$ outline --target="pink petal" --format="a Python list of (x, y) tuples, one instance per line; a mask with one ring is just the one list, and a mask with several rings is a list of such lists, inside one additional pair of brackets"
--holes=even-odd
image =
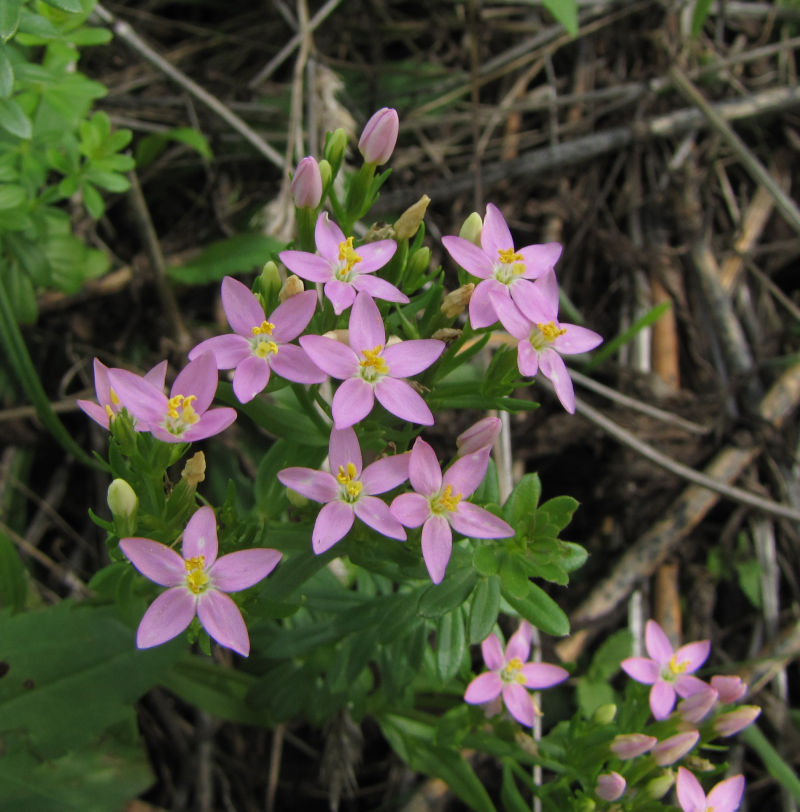
[(325, 283), (333, 277), (333, 272), (330, 261), (320, 256), (306, 252), (295, 250), (286, 250), (279, 253), (279, 259), (288, 269), (298, 276), (309, 281), (317, 283)]
[(315, 553), (322, 554), (344, 537), (352, 527), (354, 520), (354, 512), (352, 506), (339, 501), (332, 501), (324, 506), (318, 515), (312, 535), (312, 546)]
[(337, 481), (333, 475), (327, 472), (303, 467), (289, 467), (278, 472), (277, 477), (282, 484), (291, 489), (314, 501), (326, 503), (337, 499), (339, 491)]
[(632, 657), (626, 659), (621, 662), (621, 668), (631, 677), (635, 680), (641, 683), (652, 685), (660, 678), (661, 667), (652, 659), (641, 657)]
[(210, 568), (215, 562), (218, 552), (218, 544), (216, 519), (212, 508), (205, 506), (198, 509), (189, 520), (183, 534), (182, 552), (184, 559), (190, 559), (205, 556), (205, 568)]
[(709, 689), (709, 685), (702, 680), (690, 674), (680, 674), (675, 679), (674, 685), (677, 693), (684, 698), (692, 696), (697, 693), (702, 693)]
[(413, 528), (418, 527), (424, 523), (431, 516), (430, 506), (427, 499), (419, 494), (415, 493), (408, 493), (397, 496), (393, 501), (390, 510), (397, 520), (401, 522), (404, 526)]
[(481, 644), (481, 648), (484, 661), (487, 667), (494, 671), (498, 671), (505, 666), (506, 660), (501, 642), (495, 633), (491, 633)]
[(481, 245), (485, 252), (494, 263), (499, 262), (499, 251), (513, 249), (514, 245), (513, 238), (506, 222), (500, 210), (493, 204), (489, 203), (486, 208), (486, 213), (483, 223), (483, 229), (481, 233)]
[(93, 366), (95, 390), (98, 404), (104, 406), (111, 403), (109, 373), (108, 369), (96, 356), (93, 360)]
[(524, 279), (535, 279), (553, 268), (558, 261), (563, 251), (563, 246), (556, 242), (530, 245), (517, 250), (525, 259), (525, 268)]
[(674, 652), (673, 646), (659, 624), (653, 620), (648, 620), (645, 629), (645, 643), (646, 649), (651, 658), (662, 667), (667, 666)]
[(705, 812), (707, 806), (706, 801), (706, 797), (701, 785), (693, 773), (683, 767), (679, 767), (676, 786), (678, 800), (684, 812)]
[(339, 429), (347, 428), (359, 422), (370, 413), (374, 404), (374, 395), (372, 386), (362, 379), (353, 377), (343, 382), (335, 392), (332, 402), (332, 413), (334, 420), (334, 426)]
[(509, 640), (505, 650), (504, 661), (507, 663), (514, 659), (518, 659), (523, 663), (527, 661), (529, 657), (532, 633), (532, 628), (529, 622), (523, 620), (518, 627)]
[(433, 415), (423, 398), (405, 381), (386, 376), (379, 379), (375, 385), (375, 396), (386, 410), (406, 421), (422, 425), (433, 425), (434, 421)]
[(355, 431), (350, 427), (343, 429), (333, 429), (330, 436), (329, 447), (329, 459), (332, 472), (337, 472), (340, 466), (346, 470), (348, 463), (352, 463), (355, 467), (357, 475), (360, 476), (362, 469), (362, 454)]
[(265, 318), (264, 311), (255, 296), (247, 286), (230, 276), (226, 276), (223, 280), (221, 286), (221, 297), (225, 313), (230, 325), (235, 332), (246, 337), (250, 336), (252, 327), (261, 325)]
[(678, 705), (678, 711), (682, 719), (693, 724), (697, 724), (707, 715), (717, 702), (718, 692), (711, 688), (707, 688), (706, 690), (698, 692), (682, 700)]
[(357, 293), (351, 312), (349, 324), (349, 340), (351, 348), (359, 354), (364, 350), (371, 350), (378, 346), (382, 348), (386, 344), (384, 324), (378, 308), (373, 299), (366, 293)]
[(508, 300), (509, 294), (508, 288), (492, 278), (484, 280), (477, 285), (473, 292), (469, 302), (469, 315), (471, 325), (477, 329), (494, 324), (500, 318), (494, 303), (494, 297), (502, 297)]
[(427, 368), (437, 360), (444, 350), (445, 346), (444, 342), (434, 339), (419, 339), (403, 341), (387, 347), (382, 354), (389, 367), (389, 373), (391, 377), (402, 378), (415, 375)]
[(327, 374), (317, 367), (302, 348), (291, 344), (280, 345), (279, 352), (271, 357), (270, 364), (273, 371), (283, 378), (297, 383), (310, 384), (321, 383), (327, 379)]
[(575, 412), (576, 404), (573, 386), (569, 373), (564, 362), (555, 350), (546, 347), (539, 355), (539, 364), (542, 372), (552, 383), (556, 394), (565, 410), (571, 414)]
[(503, 685), (502, 693), (503, 699), (506, 706), (513, 718), (521, 724), (530, 727), (534, 725), (536, 715), (533, 700), (531, 696), (523, 686), (517, 683), (512, 683)]
[(214, 588), (226, 592), (233, 592), (249, 588), (267, 576), (276, 566), (282, 557), (282, 553), (276, 550), (265, 548), (254, 548), (234, 552), (220, 557), (209, 572)]
[(535, 285), (538, 290), (541, 297), (540, 300), (544, 306), (545, 310), (546, 320), (556, 320), (559, 306), (559, 295), (557, 279), (554, 271), (550, 270), (545, 273), (535, 281)]
[(408, 297), (392, 284), (381, 278), (368, 274), (357, 277), (352, 284), (356, 291), (363, 291), (372, 297), (386, 301), (401, 303), (409, 303)]
[(406, 533), (400, 522), (392, 515), (388, 506), (379, 498), (372, 496), (362, 496), (355, 504), (354, 509), (355, 515), (363, 522), (381, 534), (393, 539), (406, 540)]
[(386, 265), (393, 257), (397, 248), (397, 244), (392, 240), (388, 239), (365, 244), (360, 246), (356, 250), (357, 254), (363, 259), (355, 267), (360, 274), (368, 274)]
[(327, 212), (322, 212), (318, 217), (315, 227), (315, 243), (320, 254), (328, 260), (332, 262), (338, 262), (339, 244), (345, 241), (345, 235), (339, 226), (330, 219)]
[(690, 752), (698, 742), (700, 735), (697, 730), (690, 730), (669, 737), (658, 743), (651, 752), (654, 761), (660, 766), (667, 766), (673, 764), (682, 758)]
[(325, 283), (324, 290), (324, 295), (331, 301), (335, 314), (339, 315), (354, 304), (356, 295), (356, 291), (353, 285), (336, 279), (332, 279)]
[(536, 324), (555, 320), (556, 313), (552, 311), (547, 297), (543, 292), (540, 284), (533, 283), (525, 279), (519, 279), (511, 286), (510, 295), (522, 315), (531, 322)]
[(546, 689), (562, 682), (568, 678), (569, 674), (565, 669), (556, 665), (545, 663), (528, 663), (522, 666), (521, 672), (526, 680), (525, 684), (528, 689)]
[(711, 678), (710, 686), (717, 691), (719, 695), (719, 701), (724, 704), (728, 704), (740, 700), (747, 692), (747, 686), (740, 677), (732, 675), (716, 675)]
[(471, 274), (481, 279), (485, 279), (492, 275), (493, 263), (483, 250), (464, 238), (456, 236), (446, 236), (442, 238), (442, 243), (455, 262)]
[(452, 544), (452, 533), (449, 525), (445, 519), (439, 516), (430, 516), (423, 525), (422, 536), (422, 551), (424, 560), (433, 584), (439, 584), (443, 578), (451, 554)]
[(470, 704), (480, 704), (492, 701), (500, 695), (503, 687), (503, 682), (500, 676), (493, 671), (488, 671), (474, 678), (467, 687), (464, 698), (465, 701)]
[(416, 492), (425, 496), (431, 496), (439, 492), (442, 488), (442, 475), (440, 466), (433, 448), (425, 441), (418, 436), (411, 450), (409, 461), (409, 478), (412, 486)]
[(449, 514), (449, 522), (458, 533), (471, 538), (507, 538), (514, 535), (514, 529), (503, 520), (483, 508), (468, 502), (461, 501), (455, 511)]
[(237, 365), (233, 377), (233, 390), (238, 400), (242, 403), (246, 403), (251, 400), (267, 386), (270, 375), (270, 367), (266, 359), (251, 354)]
[(317, 291), (310, 290), (298, 293), (290, 297), (276, 308), (267, 320), (274, 325), (271, 338), (280, 344), (292, 341), (304, 331), (314, 314), (317, 304)]
[(120, 548), (136, 569), (148, 578), (161, 586), (176, 586), (183, 583), (185, 578), (185, 568), (184, 561), (178, 553), (162, 544), (145, 538), (125, 538), (120, 541)]
[(527, 340), (521, 340), (518, 345), (518, 367), (520, 372), (523, 377), (534, 377), (538, 374), (539, 360), (539, 354)]
[(488, 446), (470, 454), (459, 458), (447, 469), (443, 476), (443, 486), (451, 485), (454, 492), (459, 494), (466, 499), (475, 491), (483, 480), (487, 469), (491, 450)]
[(208, 352), (199, 356), (184, 367), (175, 379), (171, 391), (171, 397), (178, 395), (188, 396), (194, 395), (196, 399), (192, 405), (195, 411), (200, 415), (207, 410), (216, 392), (218, 381), (217, 367), (212, 353)]
[(149, 607), (142, 618), (138, 628), (136, 641), (138, 648), (149, 648), (163, 643), (175, 637), (188, 627), (195, 614), (195, 598), (185, 587), (175, 587), (159, 595)]
[(688, 663), (683, 674), (690, 674), (697, 670), (706, 660), (710, 652), (711, 644), (709, 639), (702, 641), (698, 641), (683, 645), (675, 653), (675, 659), (678, 664)]
[(239, 334), (234, 333), (214, 337), (206, 340), (195, 346), (188, 354), (189, 360), (194, 360), (208, 351), (214, 356), (215, 363), (218, 369), (232, 369), (251, 353), (249, 341)]
[(528, 341), (531, 332), (532, 324), (520, 311), (510, 296), (498, 293), (491, 293), (492, 304), (499, 319), (504, 327), (512, 336), (520, 341)]
[(149, 424), (157, 423), (163, 420), (167, 410), (167, 398), (165, 394), (139, 376), (126, 370), (112, 369), (109, 373), (110, 384), (127, 410), (137, 419)]
[(248, 656), (250, 648), (250, 642), (246, 626), (239, 609), (234, 601), (225, 593), (210, 589), (201, 595), (197, 603), (197, 615), (204, 628), (213, 639), (223, 646), (229, 648), (243, 656)]
[(79, 399), (76, 402), (79, 408), (93, 420), (108, 431), (110, 422), (108, 414), (104, 408), (98, 404), (91, 401)]
[(708, 794), (706, 802), (710, 808), (716, 812), (733, 812), (739, 808), (745, 784), (745, 780), (743, 775), (737, 775), (718, 783)]
[(372, 463), (365, 468), (361, 476), (361, 481), (363, 485), (365, 494), (370, 495), (384, 493), (400, 485), (408, 479), (410, 452), (405, 452), (380, 459)]
[(590, 350), (602, 343), (603, 339), (600, 335), (593, 331), (583, 327), (576, 325), (560, 323), (560, 328), (566, 329), (567, 332), (555, 338), (552, 344), (553, 348), (562, 354), (570, 355), (585, 352)]
[(205, 412), (197, 423), (193, 424), (179, 437), (172, 437), (172, 441), (181, 442), (194, 442), (202, 440), (220, 433), (230, 426), (235, 420), (237, 416), (236, 410), (229, 407), (220, 407)]
[(335, 340), (323, 336), (305, 335), (300, 338), (300, 345), (306, 352), (311, 360), (317, 367), (333, 377), (344, 380), (349, 378), (356, 374), (359, 364), (359, 358), (351, 348)]
[(676, 699), (676, 693), (672, 684), (659, 679), (652, 687), (649, 696), (649, 704), (654, 717), (659, 721), (666, 718), (673, 709)]
[(490, 416), (481, 419), (460, 434), (456, 439), (459, 456), (465, 456), (487, 447), (493, 447), (501, 431), (502, 424), (499, 418)]
[(152, 384), (161, 391), (164, 391), (167, 366), (167, 361), (165, 360), (157, 364), (143, 376), (145, 380)]

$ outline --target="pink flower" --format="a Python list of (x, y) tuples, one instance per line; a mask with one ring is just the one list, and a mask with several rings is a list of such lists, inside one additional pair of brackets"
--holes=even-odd
[(330, 375), (344, 381), (337, 390), (332, 401), (332, 411), (335, 428), (340, 429), (353, 425), (368, 415), (373, 407), (375, 398), (390, 412), (404, 420), (424, 425), (433, 425), (433, 416), (423, 398), (403, 379), (408, 376), (417, 374), (431, 365), (444, 350), (444, 342), (433, 339), (405, 340), (387, 347), (383, 322), (376, 304), (366, 292), (359, 292), (351, 312), (349, 324), (349, 347), (329, 337), (308, 335), (301, 337), (300, 343), (315, 364)]
[(234, 333), (207, 339), (192, 349), (188, 357), (193, 360), (208, 352), (212, 353), (218, 369), (234, 368), (233, 389), (239, 401), (245, 404), (268, 385), (271, 369), (287, 380), (305, 384), (321, 383), (327, 376), (314, 365), (301, 347), (290, 344), (307, 326), (316, 309), (317, 297), (315, 291), (305, 291), (292, 296), (277, 307), (267, 319), (261, 306), (254, 294), (244, 284), (227, 275), (221, 284), (221, 296), (224, 310)]
[(707, 687), (689, 696), (678, 703), (678, 712), (683, 720), (690, 723), (695, 724), (701, 721), (711, 710), (717, 702), (718, 698), (718, 692), (711, 687)]
[(140, 428), (151, 433), (160, 440), (167, 442), (194, 442), (221, 432), (235, 420), (237, 411), (228, 407), (208, 409), (217, 388), (217, 370), (213, 355), (208, 351), (189, 363), (178, 375), (173, 384), (169, 398), (153, 383), (126, 370), (114, 369), (109, 371), (110, 384), (117, 393), (125, 408), (142, 424)]
[(509, 640), (504, 652), (499, 638), (492, 633), (481, 645), (485, 665), (491, 670), (474, 678), (466, 688), (465, 701), (470, 704), (479, 704), (491, 702), (501, 695), (508, 711), (521, 724), (532, 727), (536, 716), (541, 713), (526, 689), (537, 690), (551, 687), (565, 680), (569, 675), (565, 669), (553, 664), (528, 662), (531, 642), (531, 625), (526, 621), (522, 621), (519, 627)]
[(202, 507), (194, 513), (184, 529), (181, 555), (161, 543), (145, 538), (123, 538), (119, 546), (138, 571), (159, 585), (171, 587), (152, 603), (141, 620), (137, 633), (137, 646), (142, 649), (159, 645), (173, 638), (186, 629), (196, 614), (207, 633), (220, 644), (244, 656), (248, 656), (250, 645), (247, 630), (240, 612), (234, 601), (226, 593), (246, 589), (266, 577), (278, 563), (282, 554), (277, 550), (258, 548), (239, 551), (217, 558), (218, 543), (214, 511), (208, 507)]
[(652, 686), (649, 699), (651, 710), (655, 718), (659, 720), (666, 718), (672, 710), (676, 700), (676, 693), (684, 698), (701, 691), (707, 690), (708, 686), (701, 680), (690, 675), (704, 663), (710, 651), (710, 641), (706, 640), (687, 644), (674, 651), (672, 645), (658, 623), (650, 619), (645, 626), (645, 643), (649, 658), (639, 657), (632, 657), (622, 661), (621, 666), (625, 672), (635, 680)]
[(383, 535), (405, 541), (406, 533), (402, 526), (392, 514), (385, 502), (374, 495), (394, 489), (408, 478), (408, 453), (382, 458), (362, 469), (362, 455), (355, 432), (351, 427), (340, 430), (332, 429), (329, 447), (329, 462), (332, 473), (300, 467), (289, 467), (278, 472), (278, 479), (286, 486), (315, 501), (325, 503), (316, 520), (312, 538), (314, 552), (321, 555), (347, 534), (356, 517)]
[(337, 316), (352, 305), (358, 292), (363, 290), (372, 297), (393, 302), (406, 303), (410, 300), (398, 288), (373, 274), (378, 269), (387, 264), (396, 251), (396, 242), (388, 239), (365, 244), (357, 248), (353, 247), (353, 237), (345, 238), (341, 228), (329, 219), (327, 212), (322, 212), (317, 219), (315, 230), (315, 238), (318, 254), (294, 250), (286, 250), (279, 254), (280, 259), (289, 269), (302, 278), (317, 283), (324, 283), (324, 294), (332, 303)]
[(299, 162), (294, 174), (291, 185), (291, 190), (295, 205), (299, 208), (308, 208), (315, 209), (321, 201), (323, 186), (319, 165), (313, 156), (306, 156)]
[(615, 737), (610, 746), (610, 750), (622, 760), (628, 760), (644, 754), (652, 750), (654, 746), (658, 744), (658, 739), (654, 737), (639, 733), (632, 733), (628, 734), (620, 734)]
[(676, 785), (678, 800), (684, 812), (735, 812), (739, 807), (745, 784), (743, 775), (737, 775), (717, 783), (706, 796), (701, 785), (693, 773), (683, 767), (679, 767)]
[(515, 298), (519, 291), (531, 285), (530, 281), (553, 269), (562, 252), (562, 246), (555, 242), (537, 245), (530, 245), (515, 251), (511, 233), (502, 214), (496, 206), (488, 204), (480, 237), (481, 248), (461, 236), (446, 236), (442, 238), (442, 243), (456, 262), (473, 275), (482, 280), (473, 291), (469, 304), (470, 321), (473, 327), (480, 328), (494, 323), (499, 317), (490, 294)]
[(485, 417), (478, 421), (455, 438), (459, 456), (464, 456), (487, 447), (492, 448), (500, 433), (502, 425), (500, 419), (495, 417)]
[(602, 336), (586, 328), (558, 321), (558, 289), (554, 271), (548, 271), (536, 282), (516, 289), (512, 298), (491, 292), (490, 296), (498, 316), (505, 329), (518, 341), (518, 365), (521, 375), (528, 377), (534, 377), (539, 370), (552, 382), (555, 392), (565, 409), (572, 414), (575, 410), (575, 396), (569, 373), (561, 356), (585, 352), (592, 349), (602, 342)]
[(597, 796), (604, 800), (611, 802), (617, 800), (623, 795), (626, 788), (626, 780), (618, 773), (613, 771), (606, 774), (602, 774), (598, 777), (595, 792)]
[(701, 734), (696, 730), (692, 730), (676, 734), (661, 741), (651, 750), (651, 754), (655, 762), (660, 766), (665, 766), (670, 765), (681, 759), (693, 749), (699, 740)]
[(457, 459), (443, 475), (434, 450), (428, 443), (418, 437), (412, 447), (409, 465), (409, 479), (416, 493), (405, 493), (396, 497), (391, 506), (392, 514), (406, 527), (422, 527), (422, 551), (424, 560), (433, 583), (438, 584), (443, 578), (452, 550), (452, 528), (467, 537), (482, 538), (503, 538), (513, 536), (515, 531), (504, 521), (483, 508), (466, 501), (478, 487), (485, 476), (490, 452), (488, 446)]
[(748, 686), (744, 683), (740, 677), (733, 675), (716, 675), (711, 678), (710, 683), (711, 687), (717, 691), (719, 695), (719, 703), (728, 704), (738, 701), (747, 693)]
[[(118, 395), (111, 386), (109, 378), (109, 369), (96, 358), (93, 362), (97, 403), (81, 399), (77, 400), (78, 406), (91, 418), (105, 429), (109, 429), (110, 423), (123, 406)], [(167, 361), (162, 361), (144, 375), (144, 379), (160, 389), (164, 388), (167, 365)]]
[(379, 110), (371, 116), (363, 130), (358, 143), (358, 148), (366, 163), (371, 163), (377, 165), (385, 164), (391, 156), (397, 140), (399, 129), (399, 120), (396, 109), (386, 107)]
[(732, 736), (739, 732), (751, 724), (757, 719), (761, 712), (761, 708), (753, 705), (746, 705), (739, 707), (732, 711), (721, 714), (714, 719), (713, 723), (713, 727), (716, 733), (724, 737)]

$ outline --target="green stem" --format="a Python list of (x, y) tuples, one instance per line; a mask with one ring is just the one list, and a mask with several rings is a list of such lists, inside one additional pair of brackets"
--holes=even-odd
[(82, 448), (76, 442), (53, 410), (36, 371), (13, 313), (4, 285), (0, 278), (0, 337), (5, 348), (10, 365), (26, 395), (36, 410), (38, 418), (64, 449), (82, 463), (93, 468), (103, 470), (102, 466)]
[(754, 750), (758, 753), (769, 773), (783, 786), (796, 802), (800, 802), (800, 780), (790, 766), (785, 762), (756, 725), (752, 725), (741, 732), (742, 739)]
[(306, 413), (319, 429), (323, 436), (330, 435), (331, 426), (325, 422), (315, 405), (315, 399), (310, 396), (309, 392), (303, 385), (297, 384), (292, 384), (292, 388), (298, 401), (301, 405)]

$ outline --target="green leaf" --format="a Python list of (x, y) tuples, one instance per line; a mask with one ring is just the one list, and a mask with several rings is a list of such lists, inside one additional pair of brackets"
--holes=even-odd
[(81, 191), (84, 203), (88, 212), (93, 219), (99, 219), (103, 214), (105, 210), (105, 205), (102, 197), (98, 190), (90, 183), (86, 181), (81, 183)]
[(82, 3), (78, 0), (42, 0), (47, 4), (55, 8), (66, 12), (77, 13), (81, 13), (83, 9)]
[(4, 44), (0, 43), (0, 98), (8, 98), (11, 94), (13, 90), (14, 76), (14, 72), (12, 64), (8, 56), (8, 49)]
[(0, 210), (14, 208), (21, 205), (26, 201), (27, 197), (25, 189), (18, 185), (4, 184), (0, 184)]
[(102, 188), (115, 193), (121, 193), (127, 191), (130, 187), (130, 181), (125, 177), (115, 172), (108, 172), (91, 167), (86, 174), (87, 179), (96, 185)]
[(0, 529), (0, 609), (10, 609), (14, 614), (23, 608), (27, 591), (26, 573), (18, 552), (10, 538)]
[(176, 128), (167, 131), (149, 135), (143, 138), (137, 143), (135, 153), (137, 165), (141, 168), (148, 166), (160, 155), (170, 141), (176, 141), (184, 144), (196, 150), (200, 155), (209, 160), (214, 157), (208, 141), (203, 134), (192, 128)]
[(671, 308), (671, 304), (668, 300), (657, 305), (637, 320), (632, 325), (592, 354), (592, 360), (584, 367), (587, 373), (596, 368), (608, 358), (612, 357), (623, 345), (631, 341), (639, 332), (652, 324)]
[(499, 559), (496, 545), (492, 544), (484, 544), (476, 547), (473, 556), (473, 565), (480, 575), (485, 576), (489, 576), (496, 575), (499, 571)]
[(499, 614), (500, 594), (500, 581), (496, 575), (479, 580), (473, 593), (469, 617), (469, 640), (470, 644), (480, 643), (490, 634)]
[(551, 12), (555, 19), (563, 25), (572, 36), (576, 35), (578, 31), (578, 25), (577, 4), (576, 0), (543, 0), (544, 6)]
[(13, 135), (23, 139), (29, 139), (32, 135), (32, 124), (29, 118), (22, 109), (17, 102), (12, 99), (0, 99), (0, 126)]
[(197, 257), (186, 265), (170, 268), (168, 274), (173, 280), (187, 284), (205, 284), (219, 281), (227, 275), (247, 272), (260, 267), (274, 254), (284, 249), (285, 243), (268, 236), (256, 233), (244, 233), (211, 244)]
[(710, 12), (712, 0), (696, 0), (691, 19), (691, 37), (697, 37), (701, 31)]
[(6, 290), (17, 321), (21, 324), (34, 324), (38, 314), (35, 292), (31, 278), (17, 267), (6, 269)]
[(457, 674), (466, 651), (466, 639), (463, 613), (460, 607), (440, 617), (437, 629), (436, 658), (437, 669), (443, 683), (447, 683)]
[(579, 506), (578, 501), (569, 496), (559, 496), (550, 499), (539, 507), (536, 515), (537, 529), (540, 522), (545, 521), (556, 529), (556, 533), (559, 532), (569, 524), (575, 511)]
[(461, 570), (447, 576), (440, 584), (430, 586), (421, 598), (418, 609), (420, 616), (431, 618), (437, 618), (463, 604), (474, 588), (477, 577), (474, 571), (470, 568)]
[(554, 600), (536, 584), (529, 582), (528, 594), (521, 599), (503, 590), (502, 595), (514, 609), (524, 618), (543, 632), (556, 636), (566, 636), (569, 632), (569, 621), (567, 616)]
[(508, 763), (504, 763), (501, 790), (501, 799), (503, 803), (503, 809), (507, 812), (529, 812), (530, 807), (523, 797), (516, 784), (513, 774), (513, 772)]
[(517, 554), (504, 555), (500, 568), (500, 579), (504, 593), (508, 593), (519, 599), (523, 599), (528, 594), (529, 588), (529, 583), (525, 561)]
[(531, 473), (523, 476), (519, 481), (508, 498), (504, 506), (503, 513), (508, 522), (517, 530), (518, 534), (525, 535), (523, 528), (529, 527), (536, 512), (541, 494), (541, 482), (537, 474)]
[(3, 0), (0, 4), (0, 39), (6, 42), (15, 34), (19, 25), (20, 15), (23, 0)]

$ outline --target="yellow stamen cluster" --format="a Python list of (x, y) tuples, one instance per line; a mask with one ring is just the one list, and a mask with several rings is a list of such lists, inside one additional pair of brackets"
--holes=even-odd
[(434, 513), (440, 514), (446, 511), (451, 512), (455, 511), (462, 497), (460, 493), (453, 494), (453, 490), (451, 485), (447, 485), (442, 493), (431, 502), (431, 508)]
[(120, 401), (119, 397), (113, 388), (109, 388), (109, 394), (110, 404), (105, 404), (104, 408), (110, 423), (115, 419), (116, 413), (112, 406), (120, 406)]
[(536, 324), (545, 339), (549, 342), (551, 342), (567, 332), (566, 328), (557, 327), (553, 321)]
[(266, 358), (270, 355), (274, 355), (278, 353), (278, 344), (273, 341), (259, 340), (253, 350), (253, 354), (262, 359)]
[(264, 335), (272, 335), (275, 325), (265, 320), (258, 326), (253, 326), (251, 329), (251, 333), (253, 336)]
[(198, 594), (203, 591), (208, 584), (210, 579), (205, 569), (205, 556), (201, 555), (196, 557), (185, 560), (186, 578), (186, 585), (194, 594)]
[(383, 349), (383, 345), (378, 345), (370, 350), (362, 350), (363, 360), (360, 361), (360, 366), (365, 374), (373, 377), (378, 374), (383, 375), (387, 374), (389, 370), (386, 361), (382, 358), (380, 354)]
[(194, 424), (200, 419), (192, 405), (192, 401), (196, 401), (196, 396), (192, 395), (188, 396), (184, 396), (179, 394), (169, 399), (167, 411), (168, 417), (174, 420), (179, 420), (184, 424)]
[(503, 669), (501, 673), (501, 678), (506, 682), (515, 682), (521, 684), (525, 684), (525, 677), (521, 672), (521, 670), (523, 663), (520, 658), (512, 658)]
[(357, 480), (357, 469), (353, 462), (348, 462), (346, 466), (338, 466), (337, 480), (344, 488), (346, 495), (350, 501), (355, 501), (359, 496), (362, 490), (363, 486), (361, 482)]
[(498, 252), (500, 262), (504, 264), (511, 264), (516, 262), (520, 262), (524, 263), (524, 256), (519, 253), (515, 252), (513, 248), (509, 249), (499, 249)]
[(339, 243), (338, 260), (346, 264), (336, 271), (336, 277), (341, 281), (348, 281), (348, 276), (356, 263), (362, 261), (362, 257), (358, 254), (354, 248), (353, 243), (354, 238), (352, 236)]
[(690, 664), (688, 660), (681, 661), (680, 663), (677, 662), (676, 655), (673, 655), (669, 662), (668, 666), (670, 671), (674, 675), (679, 675), (684, 673), (687, 669)]

